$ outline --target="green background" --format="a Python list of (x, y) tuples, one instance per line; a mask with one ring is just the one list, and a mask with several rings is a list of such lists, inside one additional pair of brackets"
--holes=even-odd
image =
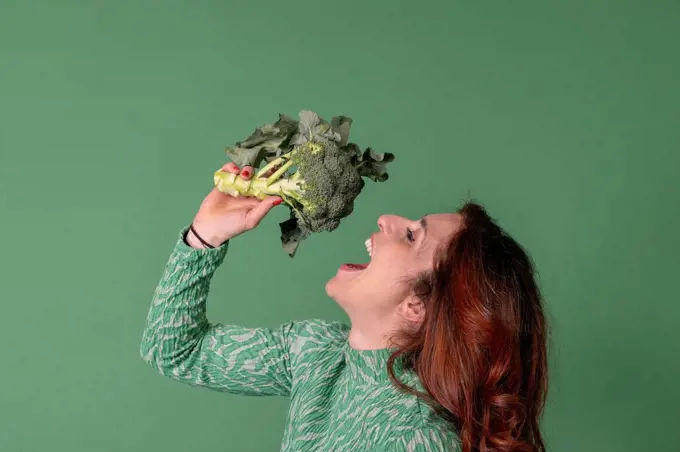
[(307, 240), (292, 261), (279, 249), (277, 224), (287, 213), (276, 209), (257, 230), (237, 240), (213, 281), (209, 314), (213, 321), (272, 326), (292, 319), (345, 317), (324, 293), (324, 284), (342, 261), (366, 260), (363, 243), (381, 212), (412, 216), (454, 209), (468, 196), (481, 202), (534, 255), (549, 308), (553, 331), (551, 390), (544, 425), (550, 451), (642, 451), (675, 449), (680, 441), (677, 407), (680, 402), (679, 267), (680, 170), (680, 4), (676, 1), (359, 1), (26, 1), (0, 0), (0, 226), (2, 235), (0, 337), (0, 451), (278, 451), (287, 400), (230, 396), (187, 387), (155, 374), (140, 358), (138, 347), (152, 293), (181, 228), (189, 222), (212, 183), (212, 172), (225, 162), (224, 148), (282, 112), (292, 115), (307, 107), (328, 118), (339, 113), (353, 117), (352, 140), (397, 155), (388, 184), (368, 186), (354, 213), (338, 230)]

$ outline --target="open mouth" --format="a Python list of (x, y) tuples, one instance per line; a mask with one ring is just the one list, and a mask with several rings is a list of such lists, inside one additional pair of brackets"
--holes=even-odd
[[(356, 272), (365, 270), (369, 266), (370, 262), (368, 263), (357, 264), (353, 263), (347, 263), (342, 265), (341, 270), (352, 272)], [(368, 253), (372, 259), (373, 253), (373, 238), (371, 237), (365, 241), (365, 246)]]
[(348, 264), (343, 264), (341, 267), (342, 270), (351, 272), (362, 271), (368, 267), (368, 264), (356, 264), (346, 263)]

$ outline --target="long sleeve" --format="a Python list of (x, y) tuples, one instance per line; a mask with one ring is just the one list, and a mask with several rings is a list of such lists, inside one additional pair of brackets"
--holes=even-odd
[(211, 278), (226, 256), (228, 244), (212, 249), (193, 249), (185, 243), (184, 238), (188, 228), (184, 228), (166, 265), (161, 279), (156, 288), (148, 314), (140, 348), (141, 357), (161, 374), (188, 384), (236, 394), (255, 395), (289, 395), (291, 390), (291, 370), (289, 353), (292, 324), (286, 325), (274, 330), (263, 328), (251, 328), (209, 323), (206, 313), (206, 305)]
[(445, 431), (441, 428), (423, 426), (420, 428), (407, 428), (393, 440), (384, 445), (377, 445), (372, 449), (376, 452), (399, 452), (403, 451), (416, 452), (460, 452), (460, 444), (457, 437), (454, 433)]

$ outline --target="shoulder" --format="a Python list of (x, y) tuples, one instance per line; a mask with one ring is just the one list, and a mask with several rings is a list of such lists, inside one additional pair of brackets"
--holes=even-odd
[(411, 451), (415, 452), (436, 451), (457, 452), (461, 450), (458, 436), (454, 430), (452, 425), (439, 416), (428, 406), (419, 399), (417, 408), (408, 419), (403, 419), (385, 444), (385, 451)]
[(320, 320), (293, 321), (285, 326), (286, 334), (288, 359), (292, 368), (293, 378), (296, 386), (308, 380), (319, 372), (333, 372), (343, 360), (343, 350), (349, 334), (349, 327), (339, 322)]
[[(381, 436), (385, 444), (378, 444), (380, 451), (447, 451), (456, 452), (460, 451), (459, 439), (452, 424), (442, 417), (425, 401), (416, 395), (403, 393), (395, 388), (399, 406), (397, 410), (394, 406), (390, 411), (392, 415), (389, 421), (389, 434)], [(415, 375), (409, 373), (400, 379), (409, 386), (419, 391), (424, 391)]]
[(326, 342), (334, 342), (338, 341), (343, 342), (347, 340), (349, 332), (349, 326), (339, 321), (332, 321), (317, 319), (312, 319), (308, 320), (302, 320), (289, 322), (286, 326), (290, 336), (298, 338), (306, 338), (318, 340)]
[(406, 451), (417, 452), (429, 452), (433, 451), (442, 452), (461, 452), (460, 443), (457, 436), (453, 433), (433, 426), (422, 426), (421, 428), (413, 429), (404, 432), (387, 443), (383, 445), (379, 445), (376, 450), (388, 452)]
[(308, 352), (326, 350), (341, 349), (347, 341), (349, 332), (349, 326), (339, 321), (331, 321), (316, 319), (311, 320), (293, 321), (285, 325), (284, 327), (289, 345), (290, 352), (297, 355)]
[(349, 331), (349, 327), (347, 324), (337, 321), (333, 321), (318, 319), (310, 319), (306, 320), (301, 320), (293, 321), (288, 324), (291, 329), (291, 331), (300, 336), (308, 336), (320, 338), (326, 338), (330, 340), (338, 339), (343, 340), (347, 339)]

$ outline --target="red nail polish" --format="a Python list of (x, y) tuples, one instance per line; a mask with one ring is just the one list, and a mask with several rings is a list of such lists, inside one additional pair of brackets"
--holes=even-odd
[(280, 205), (283, 201), (281, 199), (277, 199), (279, 200), (274, 201), (274, 206), (276, 206)]
[(250, 176), (250, 172), (248, 170), (244, 170), (242, 173), (242, 174), (244, 177), (248, 177)]

